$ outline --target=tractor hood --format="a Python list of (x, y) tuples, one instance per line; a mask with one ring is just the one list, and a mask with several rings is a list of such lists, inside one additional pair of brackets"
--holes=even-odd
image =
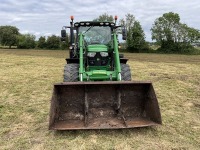
[(94, 45), (88, 45), (88, 52), (104, 52), (108, 50), (107, 46), (102, 44), (96, 44)]

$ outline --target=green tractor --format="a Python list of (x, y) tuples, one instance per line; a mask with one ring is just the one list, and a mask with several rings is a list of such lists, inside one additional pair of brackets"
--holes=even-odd
[[(127, 60), (128, 59), (120, 58), (119, 59), (118, 44), (116, 29), (120, 27), (115, 25), (115, 23), (111, 22), (93, 22), (89, 21), (81, 22), (77, 22), (73, 24), (73, 19), (70, 27), (71, 32), (70, 33), (70, 57), (67, 61), (65, 68), (64, 77), (64, 82), (87, 81), (119, 81), (123, 80), (127, 81), (131, 81), (131, 72), (128, 64), (126, 64)], [(65, 39), (66, 35), (66, 31), (62, 29), (62, 39)], [(123, 39), (125, 39), (126, 34), (123, 28)], [(75, 38), (74, 37), (74, 30), (76, 31)]]
[(66, 59), (66, 64), (64, 68), (64, 76), (63, 83), (58, 83), (54, 85), (54, 90), (51, 102), (49, 129), (58, 130), (96, 129), (109, 129), (128, 128), (150, 126), (162, 124), (158, 102), (151, 82), (131, 81), (131, 73), (129, 65), (127, 63), (128, 59), (119, 54), (118, 47), (119, 43), (117, 33), (120, 28), (123, 40), (126, 40), (126, 30), (124, 27), (118, 26), (116, 24), (117, 17), (115, 17), (115, 22), (110, 22), (84, 21), (73, 23), (73, 17), (71, 17), (70, 26), (64, 26), (61, 32), (61, 38), (63, 41), (66, 37), (66, 28), (70, 28), (70, 57)]

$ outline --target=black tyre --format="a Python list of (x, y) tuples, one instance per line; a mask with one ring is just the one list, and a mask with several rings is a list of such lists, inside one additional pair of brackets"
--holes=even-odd
[(122, 81), (131, 81), (131, 72), (130, 68), (128, 64), (121, 64), (121, 75)]
[(66, 64), (64, 67), (64, 77), (63, 81), (66, 82), (77, 82), (79, 78), (79, 64)]

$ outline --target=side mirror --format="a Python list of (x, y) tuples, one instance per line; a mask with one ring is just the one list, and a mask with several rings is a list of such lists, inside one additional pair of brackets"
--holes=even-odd
[(122, 30), (122, 40), (126, 40), (126, 29), (124, 27)]
[(61, 30), (61, 41), (65, 41), (66, 37), (66, 30)]

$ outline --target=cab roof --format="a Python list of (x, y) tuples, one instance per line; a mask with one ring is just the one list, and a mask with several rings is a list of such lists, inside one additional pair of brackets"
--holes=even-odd
[(109, 27), (114, 26), (115, 26), (115, 23), (114, 22), (104, 21), (100, 22), (102, 21), (80, 21), (82, 22), (78, 22), (74, 23), (75, 28), (76, 27), (85, 26), (111, 26)]

